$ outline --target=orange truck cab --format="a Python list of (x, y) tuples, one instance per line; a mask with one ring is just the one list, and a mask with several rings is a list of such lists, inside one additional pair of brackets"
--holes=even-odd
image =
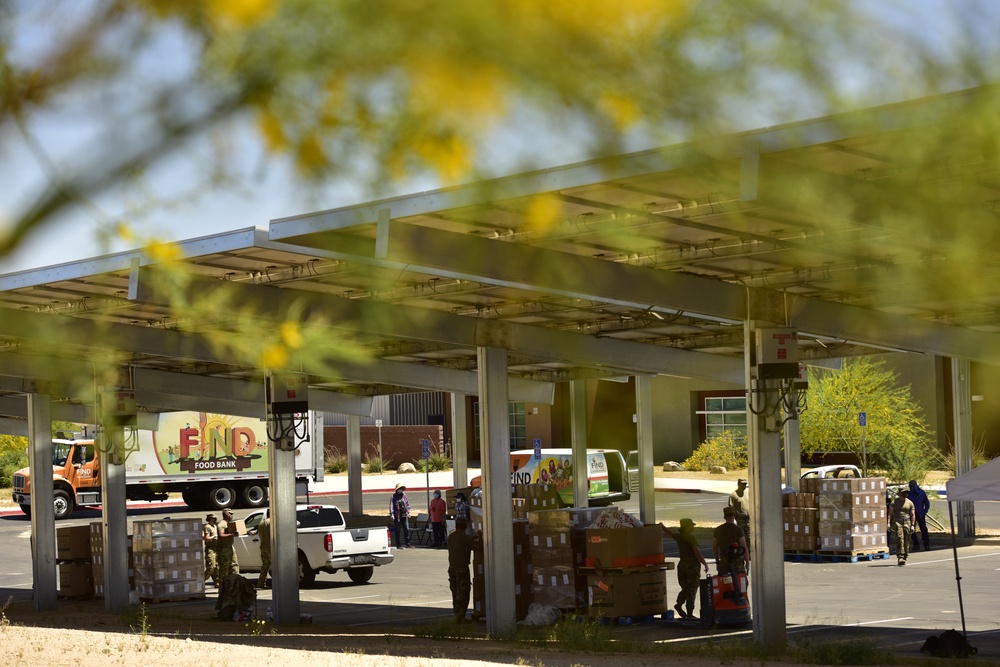
[[(534, 449), (515, 450), (510, 453), (511, 472), (510, 477), (511, 484), (553, 484), (565, 503), (569, 505), (573, 504), (573, 483), (572, 450), (568, 448), (540, 449), (538, 457)], [(630, 496), (625, 460), (621, 452), (613, 449), (587, 449), (588, 501), (590, 506), (602, 506), (628, 500)], [(469, 483), (474, 487), (481, 487), (481, 476), (477, 476)]]
[[(100, 503), (101, 486), (99, 457), (93, 440), (74, 440), (56, 437), (53, 441), (53, 500), (56, 519), (64, 518), (71, 514), (76, 504), (87, 505), (95, 505)], [(16, 472), (13, 479), (13, 501), (20, 506), (24, 514), (30, 514), (30, 470), (26, 468)]]

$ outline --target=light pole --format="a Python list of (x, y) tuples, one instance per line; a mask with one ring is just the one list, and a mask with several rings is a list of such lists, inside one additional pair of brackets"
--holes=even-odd
[(378, 443), (380, 474), (384, 473), (384, 462), (382, 454), (382, 439), (381, 432), (383, 423), (381, 419), (376, 419), (375, 424), (378, 429)]

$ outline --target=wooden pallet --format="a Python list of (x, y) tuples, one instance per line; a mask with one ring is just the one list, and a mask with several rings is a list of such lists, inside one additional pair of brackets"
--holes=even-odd
[(799, 551), (785, 551), (783, 559), (787, 562), (849, 562), (870, 561), (888, 559), (890, 556), (888, 551), (854, 550), (856, 551), (819, 551), (815, 552)]
[(673, 562), (666, 562), (655, 564), (642, 566), (620, 567), (603, 567), (599, 566), (591, 567), (578, 567), (576, 570), (577, 574), (584, 575), (622, 575), (646, 573), (661, 570), (665, 571), (670, 570), (674, 570), (677, 565)]
[(172, 596), (159, 598), (155, 597), (151, 598), (147, 597), (140, 597), (140, 602), (154, 604), (166, 602), (181, 602), (203, 600), (207, 597), (203, 594), (192, 594), (194, 595), (182, 596)]

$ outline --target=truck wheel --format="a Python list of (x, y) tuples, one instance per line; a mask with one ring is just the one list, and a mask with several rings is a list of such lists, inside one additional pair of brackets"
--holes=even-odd
[(268, 498), (267, 487), (263, 483), (251, 482), (241, 488), (240, 492), (241, 506), (249, 508), (258, 508), (266, 505)]
[(299, 584), (300, 588), (309, 588), (314, 584), (316, 576), (316, 571), (312, 569), (309, 565), (305, 555), (299, 552), (298, 561), (299, 559)]
[(57, 520), (68, 518), (72, 513), (74, 509), (74, 501), (66, 491), (59, 489), (54, 492), (53, 500), (54, 506), (54, 518)]
[(235, 505), (237, 497), (234, 487), (228, 484), (221, 484), (211, 488), (207, 496), (209, 509), (220, 510), (231, 508)]
[(21, 510), (26, 516), (30, 517), (31, 515), (31, 506), (26, 504), (23, 504), (19, 506)]
[(359, 584), (368, 582), (373, 577), (374, 567), (370, 566), (369, 567), (357, 568), (351, 568), (347, 570), (349, 577), (352, 582)]

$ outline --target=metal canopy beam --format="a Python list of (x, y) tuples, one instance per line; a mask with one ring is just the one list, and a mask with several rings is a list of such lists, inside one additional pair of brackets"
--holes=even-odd
[[(741, 383), (742, 379), (742, 363), (737, 359), (624, 341), (563, 332), (522, 324), (472, 318), (418, 308), (275, 288), (269, 286), (240, 284), (222, 281), (196, 282), (190, 287), (204, 296), (216, 291), (226, 293), (220, 303), (255, 304), (262, 316), (278, 321), (291, 317), (293, 305), (298, 318), (308, 318), (312, 313), (337, 323), (337, 327), (388, 337), (428, 341), (470, 348), (486, 345), (551, 360), (569, 360), (588, 366)], [(145, 274), (138, 287), (138, 301), (149, 303), (165, 303), (165, 297), (157, 295), (155, 275)]]
[[(801, 333), (859, 342), (881, 347), (947, 356), (952, 354), (1000, 366), (1000, 335), (940, 324), (854, 306), (794, 296), (679, 273), (634, 266), (518, 244), (454, 233), (393, 221), (390, 226), (387, 262), (395, 267), (437, 275), (621, 305), (639, 309), (654, 307), (738, 322), (745, 320), (747, 297), (763, 300), (787, 299), (787, 326), (795, 326)], [(324, 245), (336, 243), (340, 236), (327, 234), (316, 240)], [(700, 374), (691, 373), (691, 377), (711, 377), (708, 367)], [(705, 361), (698, 363), (712, 364), (713, 355), (701, 354)], [(369, 242), (367, 253), (375, 253)], [(628, 367), (638, 373), (644, 369)]]

